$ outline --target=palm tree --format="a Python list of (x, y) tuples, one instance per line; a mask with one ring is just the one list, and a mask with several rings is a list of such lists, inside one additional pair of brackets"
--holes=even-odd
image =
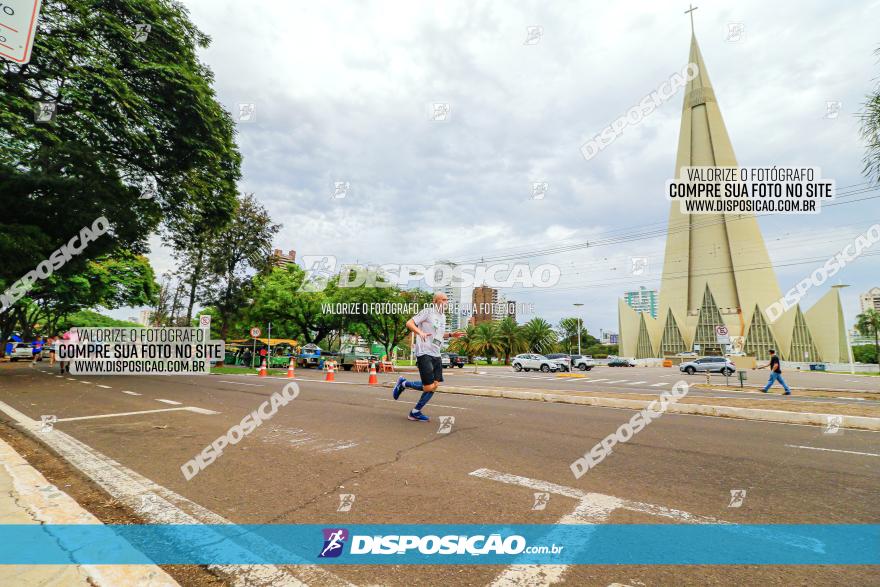
[(557, 335), (551, 324), (544, 319), (535, 317), (523, 326), (523, 335), (531, 352), (542, 353), (550, 351), (557, 340)]
[(449, 349), (456, 353), (465, 355), (467, 357), (469, 364), (473, 362), (474, 349), (475, 329), (474, 325), (469, 325), (465, 330), (463, 335), (455, 338), (449, 342)]
[(856, 329), (864, 336), (874, 336), (875, 342), (876, 360), (880, 365), (880, 312), (873, 309), (869, 309), (857, 316)]
[(520, 327), (512, 317), (507, 317), (498, 322), (498, 332), (500, 348), (504, 355), (505, 365), (509, 365), (511, 356), (524, 352), (528, 350), (528, 345), (523, 334), (522, 327)]
[(501, 341), (497, 323), (492, 321), (481, 323), (475, 327), (475, 335), (473, 345), (474, 352), (486, 356), (488, 364), (491, 364), (492, 356), (501, 354)]

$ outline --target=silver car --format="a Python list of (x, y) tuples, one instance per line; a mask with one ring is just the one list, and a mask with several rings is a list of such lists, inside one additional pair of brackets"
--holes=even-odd
[(513, 369), (518, 372), (523, 371), (539, 370), (543, 372), (554, 372), (559, 368), (557, 364), (543, 355), (526, 353), (518, 355), (513, 359), (512, 364)]
[(736, 367), (730, 360), (724, 357), (705, 357), (692, 361), (680, 363), (680, 371), (692, 375), (697, 372), (718, 372), (728, 376), (736, 372)]

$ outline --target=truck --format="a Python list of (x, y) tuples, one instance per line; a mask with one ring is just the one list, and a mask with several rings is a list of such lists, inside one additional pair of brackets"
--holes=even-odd
[(367, 347), (361, 346), (347, 345), (340, 348), (332, 359), (337, 361), (337, 365), (346, 371), (350, 371), (355, 366), (355, 362), (359, 360), (365, 360), (369, 362), (378, 362), (378, 356), (371, 353)]

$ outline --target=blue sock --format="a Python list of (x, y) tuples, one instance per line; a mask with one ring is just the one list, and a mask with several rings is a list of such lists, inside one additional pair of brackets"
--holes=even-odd
[(419, 390), (423, 390), (423, 386), (421, 382), (419, 381), (410, 381), (408, 380), (404, 382), (404, 387)]
[(427, 404), (434, 394), (434, 392), (423, 392), (419, 400), (414, 409), (414, 411), (420, 411)]

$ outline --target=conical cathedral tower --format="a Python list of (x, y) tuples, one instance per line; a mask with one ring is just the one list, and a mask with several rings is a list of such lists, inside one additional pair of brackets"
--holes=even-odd
[[(681, 213), (678, 202), (671, 202), (657, 320), (629, 308), (623, 300), (619, 301), (621, 355), (639, 358), (671, 356), (681, 352), (695, 350), (704, 355), (719, 355), (732, 350), (717, 342), (716, 327), (723, 325), (746, 354), (765, 360), (768, 349), (773, 348), (788, 360), (847, 360), (839, 355), (846, 333), (834, 332), (823, 351), (816, 346), (803, 313), (796, 305), (771, 324), (765, 310), (782, 296), (755, 214), (690, 215)], [(679, 179), (682, 167), (697, 166), (737, 167), (738, 163), (696, 37), (692, 33), (689, 59), (698, 69), (698, 74), (688, 82), (684, 93), (678, 147), (674, 175)], [(812, 317), (812, 322), (837, 323), (841, 320)], [(823, 304), (836, 310), (840, 305), (829, 301)]]

